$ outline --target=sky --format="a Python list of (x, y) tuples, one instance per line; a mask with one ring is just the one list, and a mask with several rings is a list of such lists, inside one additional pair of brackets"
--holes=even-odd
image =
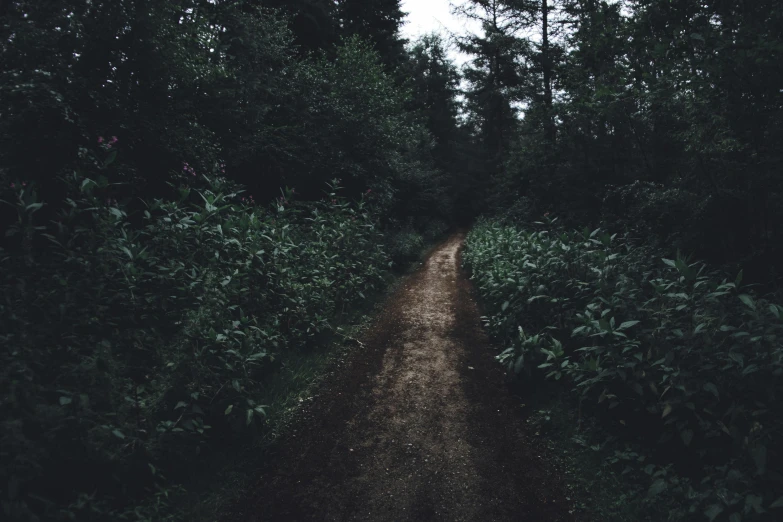
[[(402, 0), (402, 8), (408, 15), (402, 29), (403, 36), (410, 40), (415, 40), (419, 35), (435, 32), (441, 33), (446, 39), (451, 34), (466, 34), (470, 29), (470, 25), (462, 18), (451, 14), (451, 3), (460, 4), (465, 0)], [(449, 53), (458, 64), (464, 64), (469, 57), (460, 53), (452, 46)]]

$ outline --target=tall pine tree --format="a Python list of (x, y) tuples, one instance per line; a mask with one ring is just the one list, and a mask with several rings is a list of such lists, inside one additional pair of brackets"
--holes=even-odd
[(338, 14), (344, 36), (350, 36), (357, 35), (370, 42), (379, 54), (387, 70), (392, 71), (401, 66), (406, 56), (405, 45), (406, 41), (400, 36), (400, 31), (405, 15), (401, 8), (401, 0), (337, 0)]
[(465, 93), (467, 108), (469, 112), (469, 122), (482, 150), (482, 157), (488, 171), (493, 174), (500, 172), (517, 125), (517, 110), (513, 105), (514, 92), (522, 83), (521, 69), (517, 58), (526, 52), (527, 42), (518, 37), (519, 22), (511, 16), (514, 11), (502, 0), (472, 0), (456, 10), (460, 14), (481, 23), (483, 34), (470, 34), (458, 39), (458, 46), (461, 51), (473, 56), (471, 62), (465, 67), (464, 76), (469, 85)]

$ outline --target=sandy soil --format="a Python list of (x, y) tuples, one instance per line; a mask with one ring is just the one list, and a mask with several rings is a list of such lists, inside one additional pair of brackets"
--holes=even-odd
[(519, 406), (506, 389), (502, 370), (492, 358), (494, 353), (482, 331), (470, 285), (459, 268), (459, 252), (464, 236), (457, 233), (438, 247), (419, 271), (408, 278), (390, 299), (363, 340), (365, 346), (331, 376), (328, 384), (308, 407), (298, 428), (289, 436), (245, 504), (239, 507), (229, 518), (251, 522), (272, 521), (574, 521), (557, 474), (527, 438)]

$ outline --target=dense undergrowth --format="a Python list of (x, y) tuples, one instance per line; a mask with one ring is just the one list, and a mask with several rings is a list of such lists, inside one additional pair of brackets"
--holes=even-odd
[(264, 385), (276, 371), (280, 354), (318, 345), (348, 308), (365, 299), (365, 293), (379, 287), (390, 264), (377, 226), (364, 201), (349, 203), (335, 183), (321, 201), (297, 204), (287, 192), (270, 208), (255, 207), (240, 186), (216, 175), (198, 175), (187, 165), (168, 199), (114, 201), (110, 171), (90, 179), (76, 174), (66, 180), (67, 204), (49, 224), (37, 217), (43, 207), (34, 185), (3, 188), (2, 199), (17, 209), (18, 223), (10, 229), (10, 247), (0, 251), (3, 278), (0, 282), (0, 340), (5, 348), (0, 354), (0, 412), (2, 416), (0, 481), (9, 486), (1, 507), (6, 518), (32, 520), (163, 520), (167, 515), (167, 500), (184, 473), (216, 448), (256, 434), (265, 419)]
[[(396, 0), (369, 7), (367, 2), (145, 0), (33, 2), (14, 0), (0, 5), (0, 292), (0, 520), (166, 520), (183, 514), (193, 498), (219, 488), (208, 479), (233, 474), (226, 464), (263, 445), (292, 401), (310, 386), (343, 337), (340, 331), (392, 280), (390, 268), (405, 269), (431, 240), (441, 234), (454, 211), (454, 186), (446, 175), (452, 134), (457, 127), (456, 88), (437, 90), (451, 80), (427, 72), (443, 44), (435, 42), (411, 55), (398, 31), (404, 16)], [(434, 124), (433, 96), (450, 105)]]
[(700, 263), (678, 257), (669, 260), (649, 247), (636, 246), (629, 239), (600, 230), (571, 231), (558, 226), (556, 219), (547, 218), (524, 229), (494, 221), (481, 221), (468, 235), (464, 258), (485, 306), (487, 328), (506, 348), (497, 358), (511, 371), (532, 382), (544, 377), (560, 382), (578, 397), (582, 411), (599, 420), (604, 429), (629, 445), (630, 450), (617, 451), (611, 460), (627, 473), (649, 476), (649, 500), (655, 502), (664, 494), (675, 500), (669, 519), (750, 520), (775, 520), (783, 511), (780, 446), (783, 439), (780, 398), (783, 373), (783, 307), (742, 286), (742, 274), (730, 279)]

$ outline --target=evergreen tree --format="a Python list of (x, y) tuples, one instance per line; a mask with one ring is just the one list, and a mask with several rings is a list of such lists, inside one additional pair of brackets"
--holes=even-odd
[(254, 0), (250, 5), (258, 5), (275, 9), (279, 9), (289, 17), (290, 22), (289, 27), (295, 38), (295, 42), (302, 51), (308, 52), (316, 50), (329, 50), (337, 42), (339, 30), (337, 15), (337, 7), (334, 0)]
[(405, 41), (400, 35), (400, 30), (405, 14), (401, 8), (401, 0), (337, 0), (338, 12), (344, 36), (351, 36), (356, 35), (372, 43), (375, 49), (379, 54), (388, 71), (392, 71), (401, 66), (405, 58)]
[(420, 115), (434, 141), (432, 153), (437, 170), (445, 175), (445, 184), (454, 202), (455, 218), (468, 221), (479, 209), (475, 196), (479, 184), (477, 179), (481, 172), (479, 168), (474, 168), (475, 159), (470, 134), (462, 124), (460, 116), (462, 108), (459, 98), (461, 76), (456, 66), (447, 55), (447, 44), (438, 34), (424, 35), (410, 48), (408, 61), (403, 71), (412, 91), (409, 104), (412, 111)]
[(463, 72), (468, 85), (465, 96), (468, 113), (468, 125), (476, 138), (484, 168), (493, 176), (499, 174), (518, 125), (515, 94), (523, 82), (521, 63), (518, 58), (528, 52), (528, 43), (517, 35), (521, 24), (512, 16), (513, 12), (506, 3), (499, 0), (473, 0), (457, 10), (462, 14), (481, 23), (483, 34), (471, 34), (458, 39), (458, 46), (461, 51), (474, 56)]
[(424, 36), (414, 43), (409, 52), (409, 57), (404, 71), (412, 91), (410, 108), (422, 115), (428, 129), (435, 139), (433, 154), (441, 170), (452, 170), (454, 160), (454, 151), (459, 131), (459, 103), (457, 99), (459, 92), (460, 75), (454, 63), (448, 58), (446, 45), (440, 36), (434, 34)]

